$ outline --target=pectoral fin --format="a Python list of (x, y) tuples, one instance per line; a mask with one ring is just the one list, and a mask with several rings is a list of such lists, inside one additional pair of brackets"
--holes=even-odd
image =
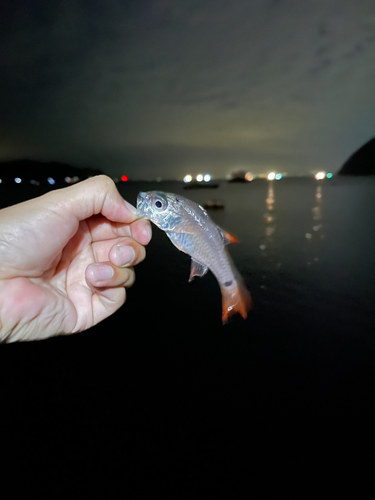
[[(194, 248), (194, 241), (197, 235), (186, 233), (177, 233), (173, 231), (166, 231), (167, 236), (168, 236), (176, 248), (185, 253), (190, 254), (189, 249)], [(189, 279), (189, 283), (196, 276), (202, 277), (206, 274), (208, 269), (207, 266), (197, 261), (192, 258), (191, 263), (191, 269)]]
[(196, 276), (202, 277), (203, 276), (207, 273), (208, 267), (192, 259), (191, 264), (191, 269), (189, 278), (189, 282)]

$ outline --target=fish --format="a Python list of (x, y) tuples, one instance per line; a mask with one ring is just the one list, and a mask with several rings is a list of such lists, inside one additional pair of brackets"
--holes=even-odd
[(222, 297), (222, 321), (224, 325), (232, 315), (238, 313), (245, 319), (252, 306), (252, 298), (226, 249), (227, 244), (238, 242), (236, 238), (215, 224), (202, 206), (180, 195), (158, 191), (139, 192), (137, 199), (137, 209), (139, 217), (151, 220), (156, 226), (165, 232), (175, 247), (192, 257), (189, 282), (196, 276), (201, 277), (205, 275), (209, 268), (219, 283)]

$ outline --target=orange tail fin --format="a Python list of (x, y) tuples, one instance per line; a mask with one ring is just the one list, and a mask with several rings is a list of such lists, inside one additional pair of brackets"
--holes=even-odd
[(242, 316), (243, 319), (246, 319), (248, 311), (252, 308), (252, 300), (249, 292), (243, 283), (241, 279), (233, 283), (229, 288), (221, 284), (222, 304), (222, 321), (224, 325), (232, 315), (238, 313)]

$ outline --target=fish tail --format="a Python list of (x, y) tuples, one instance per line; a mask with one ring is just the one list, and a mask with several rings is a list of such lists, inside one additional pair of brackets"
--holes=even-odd
[(253, 305), (250, 293), (245, 286), (241, 279), (234, 281), (233, 285), (226, 287), (225, 284), (220, 286), (221, 290), (222, 298), (222, 321), (224, 325), (227, 322), (230, 316), (237, 313), (241, 315), (243, 319), (246, 319), (248, 311), (252, 308)]

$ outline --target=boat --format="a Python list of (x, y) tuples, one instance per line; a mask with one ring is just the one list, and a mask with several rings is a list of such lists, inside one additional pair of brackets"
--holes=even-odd
[(213, 210), (224, 209), (224, 201), (221, 199), (211, 199), (213, 200), (208, 200), (203, 206), (204, 209), (209, 210)]
[(228, 182), (233, 183), (245, 183), (249, 182), (253, 179), (253, 175), (249, 172), (243, 171), (239, 170), (241, 171), (236, 171), (231, 173), (231, 177)]

